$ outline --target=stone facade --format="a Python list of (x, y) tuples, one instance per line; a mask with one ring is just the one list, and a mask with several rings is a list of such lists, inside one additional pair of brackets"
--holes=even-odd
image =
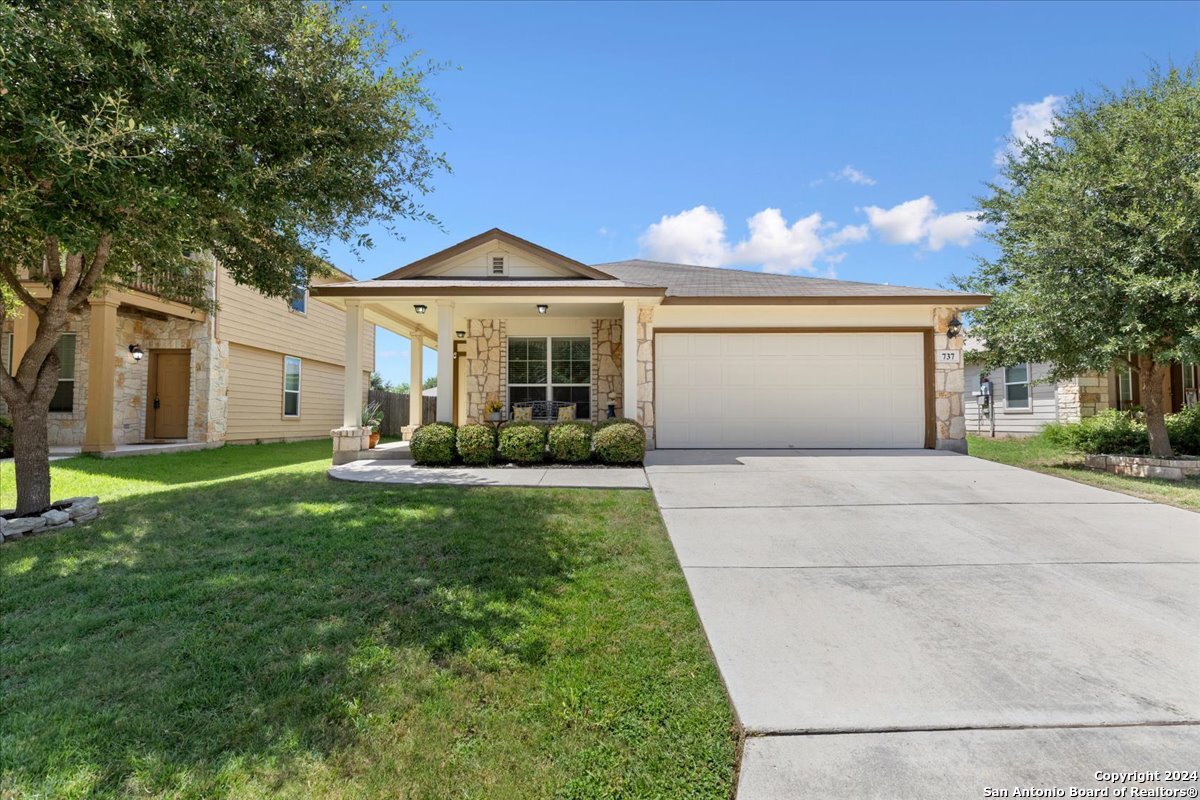
[(962, 356), (963, 340), (961, 333), (953, 338), (946, 335), (950, 321), (959, 313), (954, 308), (935, 308), (933, 312), (934, 351), (956, 350), (960, 353), (957, 362), (943, 362), (935, 359), (934, 373), (936, 449), (965, 453), (967, 449), (963, 394), (964, 388), (964, 377)]
[(331, 431), (332, 445), (333, 449), (332, 460), (334, 466), (359, 460), (361, 454), (369, 450), (369, 442), (371, 429), (367, 427), (340, 427)]
[(1187, 478), (1200, 476), (1200, 458), (1184, 457), (1165, 459), (1143, 456), (1097, 454), (1085, 456), (1085, 465), (1089, 468), (1106, 471), (1116, 474), (1181, 481)]
[(1110, 394), (1108, 376), (1100, 373), (1085, 373), (1085, 374), (1058, 382), (1055, 387), (1055, 394), (1057, 406), (1057, 421), (1064, 423), (1078, 423), (1084, 418), (1095, 416), (1098, 412), (1110, 408)]
[[(67, 327), (67, 332), (75, 333), (75, 373), (72, 412), (51, 412), (48, 416), (48, 442), (51, 447), (77, 447), (82, 445), (84, 439), (86, 410), (88, 393), (88, 352), (90, 344), (90, 310), (85, 306), (82, 313), (72, 318)], [(26, 310), (27, 314), (33, 312)]]
[(622, 321), (618, 319), (597, 319), (592, 321), (592, 358), (591, 371), (593, 378), (592, 419), (594, 423), (607, 417), (607, 410), (609, 403), (615, 405), (617, 417), (625, 416), (623, 401), (622, 346)]
[(504, 402), (507, 392), (507, 341), (506, 322), (502, 319), (476, 319), (467, 321), (468, 327), (463, 356), (465, 363), (460, 373), (465, 389), (465, 415), (468, 422), (486, 422), (485, 405), (489, 399), (497, 398)]
[(648, 447), (653, 448), (655, 441), (654, 429), (655, 421), (654, 394), (654, 328), (653, 321), (654, 307), (638, 308), (638, 318), (636, 343), (637, 351), (637, 402), (635, 419), (643, 425), (647, 434)]

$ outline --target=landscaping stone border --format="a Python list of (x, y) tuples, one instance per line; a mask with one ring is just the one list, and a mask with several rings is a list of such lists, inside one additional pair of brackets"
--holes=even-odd
[(1200, 458), (1186, 458), (1164, 459), (1147, 456), (1127, 455), (1109, 455), (1100, 454), (1085, 456), (1084, 465), (1089, 468), (1121, 475), (1156, 478), (1179, 481), (1189, 477), (1200, 477)]
[(97, 496), (71, 498), (52, 504), (51, 509), (39, 515), (18, 517), (9, 517), (10, 511), (0, 516), (0, 542), (6, 542), (30, 536), (71, 527), (95, 519), (100, 512)]

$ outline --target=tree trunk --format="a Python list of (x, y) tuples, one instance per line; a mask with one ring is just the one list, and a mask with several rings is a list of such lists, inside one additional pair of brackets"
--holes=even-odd
[(1151, 355), (1138, 355), (1138, 378), (1142, 404), (1146, 417), (1151, 455), (1160, 458), (1170, 458), (1173, 453), (1165, 423), (1164, 367), (1156, 362)]
[(45, 511), (51, 504), (51, 492), (48, 445), (48, 403), (34, 402), (15, 407), (10, 404), (10, 411), (13, 417), (13, 443), (17, 496), (17, 514), (23, 514)]

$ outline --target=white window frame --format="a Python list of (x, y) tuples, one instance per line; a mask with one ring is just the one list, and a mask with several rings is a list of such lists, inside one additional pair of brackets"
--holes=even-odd
[[(301, 284), (299, 280), (301, 270), (298, 266), (294, 271), (292, 287), (292, 295), (288, 300), (288, 310), (293, 313), (306, 316), (309, 297), (309, 291), (307, 283)], [(295, 304), (298, 298), (301, 302), (301, 308), (296, 308)], [(297, 290), (302, 288), (302, 292), (298, 293)]]
[[(1005, 412), (1018, 413), (1033, 413), (1033, 396), (1032, 392), (1033, 380), (1032, 363), (1025, 363), (1026, 381), (1009, 381), (1009, 370), (1022, 365), (1018, 364), (1011, 367), (1005, 367), (1003, 371)], [(1011, 406), (1009, 387), (1014, 385), (1024, 385), (1027, 390), (1026, 406)]]
[[(544, 388), (546, 392), (546, 401), (552, 400), (554, 388), (592, 388), (594, 379), (592, 372), (592, 343), (590, 337), (586, 336), (565, 335), (535, 336), (516, 336), (508, 337), (509, 341), (514, 340), (543, 340), (546, 345), (546, 383), (520, 383), (508, 382), (505, 388), (507, 407), (511, 409), (512, 405), (511, 387), (525, 388)], [(588, 367), (589, 371), (587, 383), (553, 383), (552, 362), (553, 339), (587, 340), (589, 347)], [(589, 408), (593, 405), (589, 394)], [(505, 345), (507, 355), (508, 341)], [(592, 413), (596, 410), (591, 408)]]
[(52, 414), (73, 415), (77, 410), (74, 402), (76, 394), (75, 362), (78, 356), (78, 340), (77, 333), (73, 331), (66, 331), (60, 334), (58, 343), (55, 344), (56, 349), (60, 348), (62, 340), (67, 337), (71, 337), (74, 343), (72, 350), (74, 359), (71, 365), (71, 377), (67, 378), (62, 377), (62, 369), (63, 365), (60, 362), (60, 375), (56, 387), (55, 395), (63, 383), (71, 383), (71, 397), (72, 401), (70, 410), (52, 410), (48, 412)]
[[(299, 419), (301, 415), (302, 364), (302, 359), (294, 356), (284, 355), (283, 360), (282, 387), (282, 406), (281, 411), (283, 419)], [(288, 366), (290, 361), (294, 361), (296, 365), (297, 387), (294, 391), (287, 389)], [(288, 394), (296, 394), (296, 414), (287, 414), (287, 404), (286, 399)]]

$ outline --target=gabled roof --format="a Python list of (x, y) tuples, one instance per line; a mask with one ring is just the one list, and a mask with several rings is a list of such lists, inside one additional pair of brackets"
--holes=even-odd
[(708, 298), (724, 300), (731, 298), (749, 299), (755, 298), (762, 302), (774, 300), (854, 298), (886, 303), (889, 298), (928, 299), (932, 301), (946, 299), (969, 303), (988, 301), (985, 296), (945, 290), (848, 281), (835, 279), (753, 272), (746, 270), (675, 264), (636, 259), (596, 265), (601, 269), (626, 282), (666, 288), (667, 303), (673, 298), (688, 298), (700, 303)]
[(422, 276), (440, 263), (492, 241), (497, 240), (513, 247), (526, 250), (581, 277), (595, 279), (612, 279), (613, 276), (551, 250), (497, 228), (493, 228), (438, 252), (418, 260), (398, 269), (380, 276), (375, 280), (406, 280)]

